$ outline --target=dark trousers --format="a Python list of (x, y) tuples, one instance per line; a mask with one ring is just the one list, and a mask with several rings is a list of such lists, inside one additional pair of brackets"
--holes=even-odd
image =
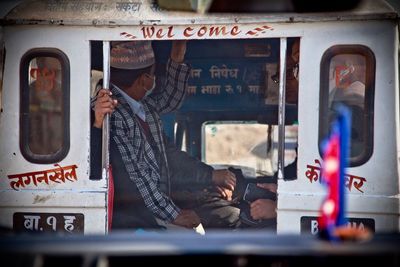
[[(240, 216), (240, 210), (229, 201), (222, 199), (215, 194), (206, 192), (200, 192), (204, 194), (197, 203), (193, 202), (191, 198), (186, 200), (182, 199), (175, 201), (178, 206), (183, 209), (193, 209), (198, 214), (205, 229), (234, 229), (239, 227), (240, 223), (239, 214)], [(158, 225), (154, 216), (145, 205), (136, 188), (137, 193), (139, 197), (135, 198), (123, 199), (117, 197), (117, 201), (114, 202), (113, 222), (112, 229), (164, 229), (163, 227)]]
[(190, 191), (181, 189), (172, 194), (174, 201), (180, 208), (193, 210), (197, 213), (201, 220), (203, 227), (207, 229), (234, 229), (239, 227), (240, 223), (240, 210), (235, 203), (221, 198), (218, 193), (214, 192), (211, 190), (202, 190)]

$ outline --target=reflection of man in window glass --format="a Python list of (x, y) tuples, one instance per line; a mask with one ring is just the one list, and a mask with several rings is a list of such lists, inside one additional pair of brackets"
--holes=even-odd
[(29, 121), (29, 149), (35, 154), (39, 154), (44, 155), (49, 154), (53, 154), (61, 148), (62, 144), (62, 114), (61, 77), (61, 65), (58, 59), (51, 57), (39, 57), (31, 61), (29, 71), (30, 90)]
[(364, 148), (364, 136), (363, 132), (365, 123), (364, 120), (365, 85), (366, 69), (366, 64), (365, 57), (361, 55), (349, 54), (344, 54), (333, 57), (330, 66), (330, 92), (329, 99), (330, 115), (329, 122), (331, 123), (335, 117), (335, 113), (334, 109), (337, 104), (344, 104), (350, 108), (352, 115), (351, 142), (351, 157), (359, 155)]
[[(343, 102), (348, 105), (355, 105), (361, 108), (365, 107), (364, 106), (365, 86), (365, 57), (358, 55), (341, 55), (333, 58), (331, 66), (331, 73), (334, 75), (331, 78), (331, 85), (333, 89), (332, 93), (335, 94), (330, 96), (333, 97), (332, 101), (339, 101)], [(335, 86), (332, 86), (333, 81)]]

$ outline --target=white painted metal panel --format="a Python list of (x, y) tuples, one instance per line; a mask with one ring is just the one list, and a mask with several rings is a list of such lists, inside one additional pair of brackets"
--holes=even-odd
[(398, 123), (397, 119), (398, 95), (395, 82), (397, 66), (393, 52), (397, 50), (397, 43), (396, 24), (389, 22), (366, 22), (354, 22), (320, 23), (308, 25), (301, 40), (299, 84), (299, 138), (298, 179), (294, 181), (279, 181), (278, 222), (278, 232), (291, 232), (297, 228), (293, 226), (293, 222), (300, 224), (300, 217), (310, 212), (317, 212), (325, 191), (320, 183), (308, 178), (306, 172), (310, 170), (307, 165), (318, 166), (314, 160), (321, 160), (318, 149), (318, 129), (320, 77), (320, 64), (323, 53), (332, 46), (343, 44), (357, 44), (369, 47), (375, 55), (376, 63), (375, 101), (374, 118), (374, 142), (373, 153), (370, 159), (363, 165), (347, 169), (346, 173), (366, 178), (360, 192), (353, 186), (350, 192), (346, 189), (349, 200), (349, 214), (356, 213), (359, 217), (376, 218), (376, 231), (395, 231), (399, 229), (393, 223), (387, 224), (383, 222), (388, 218), (394, 218), (398, 212), (399, 185), (397, 163), (397, 131)]
[(12, 23), (23, 24), (33, 24), (78, 25), (105, 25), (109, 26), (134, 25), (152, 25), (157, 24), (162, 25), (181, 24), (222, 24), (263, 22), (273, 22), (277, 23), (282, 22), (315, 22), (326, 21), (379, 19), (392, 18), (396, 17), (396, 12), (385, 1), (371, 0), (362, 0), (358, 6), (352, 10), (348, 10), (336, 12), (315, 13), (273, 12), (262, 14), (227, 14), (215, 13), (202, 14), (194, 12), (181, 12), (162, 10), (153, 0), (144, 0), (131, 2), (115, 0), (105, 0), (83, 1), (65, 0), (57, 2), (42, 0), (36, 0), (23, 3), (13, 10), (6, 16), (6, 20)]
[[(3, 87), (3, 112), (1, 116), (0, 133), (0, 152), (0, 196), (3, 200), (0, 205), (1, 223), (10, 226), (11, 206), (13, 211), (30, 212), (56, 212), (60, 213), (73, 212), (82, 212), (85, 217), (86, 232), (92, 232), (102, 233), (106, 232), (106, 218), (107, 184), (105, 180), (89, 180), (90, 124), (90, 50), (89, 41), (85, 36), (85, 31), (79, 28), (35, 27), (24, 27), (9, 28), (5, 30), (6, 49), (7, 53)], [(34, 164), (26, 160), (21, 153), (19, 143), (20, 90), (19, 65), (22, 56), (32, 48), (55, 48), (60, 50), (68, 57), (70, 66), (70, 150), (64, 159), (56, 163), (63, 167), (76, 165), (76, 179), (67, 180), (58, 183), (49, 180), (48, 185), (45, 181), (35, 183), (31, 182), (15, 190), (11, 186), (13, 179), (9, 179), (8, 175), (45, 171), (59, 168), (53, 164)], [(47, 201), (34, 201), (40, 199)]]

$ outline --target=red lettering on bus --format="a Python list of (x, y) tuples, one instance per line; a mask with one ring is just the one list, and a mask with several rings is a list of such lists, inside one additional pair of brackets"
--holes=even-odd
[(239, 26), (234, 26), (231, 31), (231, 35), (236, 36), (234, 35), (238, 35), (241, 31), (240, 29), (239, 31)]
[(214, 27), (210, 27), (209, 36), (211, 36), (215, 34), (217, 36), (221, 34), (222, 31), (222, 35), (226, 35), (227, 34), (226, 29), (226, 27), (225, 26), (221, 27), (217, 26), (217, 27), (212, 26)]
[(207, 31), (207, 27), (205, 26), (203, 26), (198, 30), (197, 35), (197, 36), (201, 37), (205, 35)]
[(193, 31), (193, 28), (192, 27), (188, 27), (183, 31), (183, 35), (186, 37), (189, 37), (193, 35), (193, 33), (188, 33)]

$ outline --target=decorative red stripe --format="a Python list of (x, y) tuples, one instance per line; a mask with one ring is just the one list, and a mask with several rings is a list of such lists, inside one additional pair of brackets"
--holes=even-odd
[(120, 35), (130, 39), (136, 39), (136, 36), (133, 35), (126, 32), (122, 32), (121, 34), (120, 32)]
[(254, 29), (247, 32), (246, 34), (249, 35), (258, 35), (260, 33), (265, 33), (265, 30), (270, 29), (268, 30), (272, 30), (274, 29), (266, 25), (262, 25), (264, 26), (254, 28)]

